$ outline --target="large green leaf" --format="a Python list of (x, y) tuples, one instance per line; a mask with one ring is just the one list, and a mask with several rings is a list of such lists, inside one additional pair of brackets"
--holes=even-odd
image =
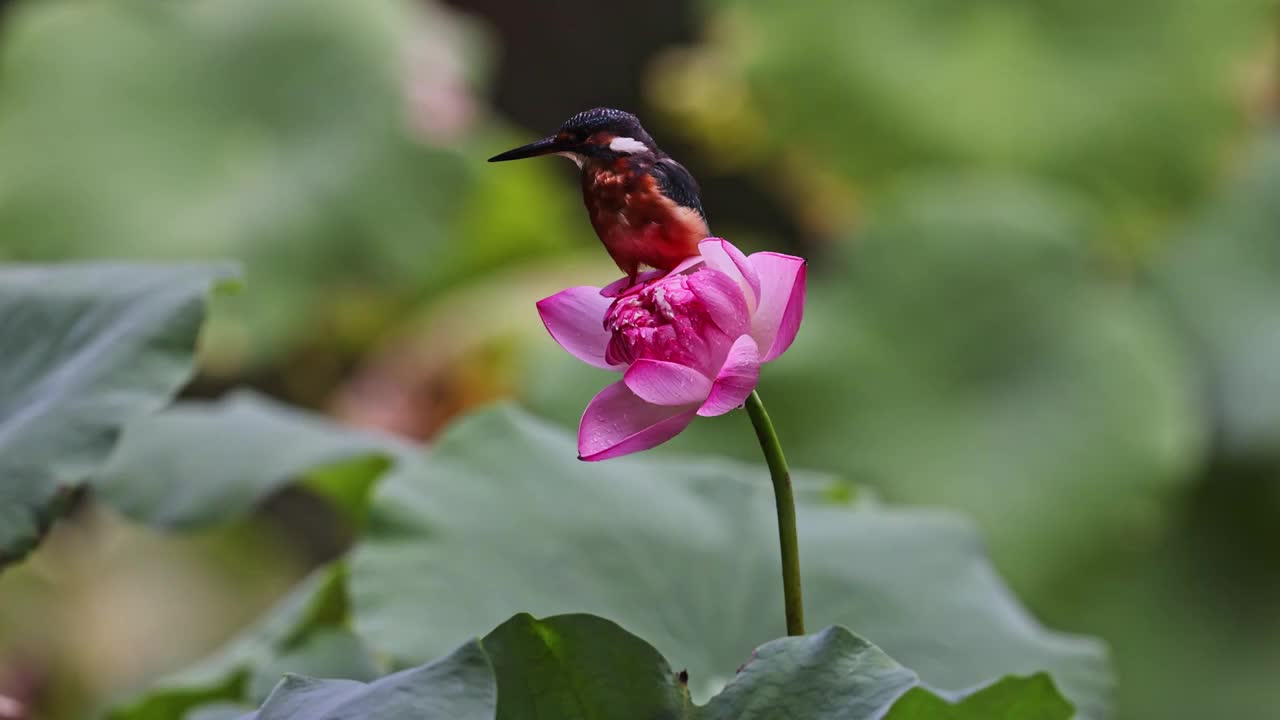
[[(398, 464), (374, 500), (366, 539), (353, 558), (356, 575), (345, 587), (336, 575), (321, 588), (304, 588), (261, 629), (254, 629), (198, 668), (161, 683), (163, 690), (112, 716), (120, 720), (141, 720), (176, 700), (184, 710), (205, 701), (254, 701), (272, 671), (324, 667), (343, 644), (318, 631), (345, 622), (348, 590), (357, 633), (370, 647), (408, 665), (524, 607), (540, 612), (605, 609), (644, 631), (693, 674), (695, 690), (704, 695), (725, 682), (761, 640), (782, 632), (768, 482), (760, 469), (718, 462), (633, 459), (597, 465), (579, 463), (568, 436), (508, 408), (464, 421), (426, 460), (396, 449)], [(927, 682), (958, 690), (1010, 672), (1052, 671), (1094, 718), (1105, 715), (1106, 661), (1096, 644), (1043, 631), (1010, 598), (983, 559), (971, 529), (940, 513), (889, 511), (867, 504), (851, 508), (829, 506), (802, 500), (803, 547), (810, 615), (815, 622), (858, 621), (872, 636), (911, 657)], [(146, 487), (165, 486), (182, 497), (191, 485), (218, 485), (228, 456), (240, 455), (228, 494), (205, 493), (204, 502), (244, 511), (252, 494), (269, 492), (283, 477), (308, 475), (308, 463), (327, 463), (380, 448), (379, 444), (270, 403), (239, 397), (219, 405), (185, 404), (147, 423), (158, 430), (137, 433), (117, 458), (148, 458), (168, 472), (115, 475), (108, 500), (136, 482), (138, 498), (159, 497)], [(137, 517), (169, 524), (187, 515), (152, 510), (186, 504), (143, 506)], [(207, 449), (175, 462), (194, 443)], [(803, 489), (821, 485), (816, 478), (799, 476)], [(166, 431), (158, 431), (167, 416), (178, 420)], [(303, 612), (309, 604), (331, 610)]]
[(114, 446), (123, 425), (164, 405), (192, 373), (195, 346), (210, 288), (233, 273), (230, 267), (102, 264), (54, 266), (16, 265), (0, 268), (0, 347), (4, 347), (4, 362), (0, 364), (0, 566), (21, 557), (39, 537), (67, 493), (90, 477)]
[(785, 717), (801, 720), (870, 720), (882, 717), (904, 691), (919, 683), (918, 677), (873, 645), (842, 628), (833, 627), (808, 637), (775, 640), (757, 649), (721, 693), (712, 699), (699, 716), (712, 720)]
[(1274, 133), (1251, 148), (1247, 170), (1223, 195), (1194, 228), (1174, 246), (1156, 278), (1171, 301), (1204, 363), (1204, 374), (1220, 430), (1220, 438), (1227, 452), (1259, 458), (1280, 459), (1280, 236), (1280, 136)]
[[(571, 436), (509, 408), (472, 417), (451, 429), (423, 464), (403, 463), (378, 486), (365, 537), (351, 556), (351, 592), (356, 631), (376, 648), (407, 664), (443, 653), (473, 631), (524, 610), (543, 615), (583, 611), (613, 618), (650, 641), (693, 676), (695, 693), (704, 696), (724, 682), (759, 642), (783, 633), (775, 522), (767, 477), (760, 467), (709, 461), (630, 458), (599, 464), (579, 463)], [(886, 509), (868, 505), (840, 507), (802, 502), (799, 519), (807, 611), (811, 624), (851, 624), (935, 686), (957, 691), (1008, 673), (1050, 672), (1086, 717), (1105, 717), (1110, 683), (1104, 651), (1096, 642), (1045, 631), (1019, 606), (993, 572), (970, 525), (946, 513)]]
[(663, 657), (650, 645), (606, 619), (588, 615), (569, 615), (540, 619), (522, 613), (501, 624), (483, 639), (483, 647), (491, 660), (499, 688), (498, 717), (508, 720), (534, 720), (545, 717), (578, 717), (645, 718), (673, 717), (688, 701), (687, 692)]
[[(597, 612), (637, 630), (694, 675), (694, 689), (703, 697), (724, 682), (757, 644), (783, 632), (772, 500), (763, 467), (704, 460), (675, 461), (644, 457), (593, 464), (579, 463), (570, 437), (511, 408), (474, 416), (451, 431), (426, 459), (397, 451), (397, 464), (375, 493), (365, 538), (354, 552), (350, 589), (356, 634), (403, 665), (422, 662), (513, 613)], [(802, 493), (802, 548), (810, 622), (853, 624), (936, 686), (960, 690), (1008, 673), (1050, 672), (1088, 717), (1104, 717), (1110, 682), (1104, 653), (1095, 642), (1044, 631), (1012, 598), (986, 563), (973, 528), (946, 513), (885, 509), (866, 502), (852, 507), (823, 505), (819, 493)], [(246, 488), (267, 492), (284, 476), (307, 475), (306, 461), (329, 462), (354, 449), (334, 428), (316, 434), (315, 422), (279, 407), (242, 398), (203, 410), (193, 403), (172, 411), (181, 421), (168, 433), (139, 433), (132, 450), (182, 474), (178, 479), (155, 473), (121, 475), (108, 499), (132, 482), (169, 487), (181, 496), (189, 486), (216, 485), (224, 478), (222, 456), (251, 451), (293, 457), (289, 445), (309, 448), (292, 468), (269, 460), (237, 464), (229, 496), (205, 495), (209, 502), (243, 508)], [(204, 444), (209, 452), (191, 453), (191, 463), (173, 463), (191, 444)], [(800, 474), (797, 484), (812, 491), (824, 481)], [(225, 680), (226, 662), (205, 681)], [(160, 495), (144, 487), (133, 494), (146, 498)], [(253, 413), (229, 412), (227, 408), (252, 406)], [(261, 444), (254, 435), (269, 435), (276, 443)]]
[(758, 648), (723, 691), (701, 707), (690, 700), (685, 672), (676, 673), (653, 647), (607, 620), (589, 615), (565, 615), (540, 620), (523, 613), (508, 620), (481, 640), (469, 642), (443, 659), (369, 683), (286, 677), (254, 718), (304, 717), (326, 720), (348, 717), (434, 717), (446, 707), (453, 714), (440, 717), (469, 717), (514, 720), (609, 718), (613, 720), (761, 720), (784, 717), (794, 720), (874, 720), (880, 718), (942, 718), (996, 720), (1067, 720), (1073, 712), (1045, 676), (1005, 679), (952, 704), (919, 685), (918, 677), (871, 644), (837, 626), (811, 636), (779, 639)]

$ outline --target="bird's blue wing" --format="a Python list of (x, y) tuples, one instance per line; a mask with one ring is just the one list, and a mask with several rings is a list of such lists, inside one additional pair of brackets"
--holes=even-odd
[(673, 159), (664, 157), (654, 162), (651, 172), (657, 182), (661, 192), (679, 205), (695, 209), (705, 222), (706, 216), (701, 203), (699, 186), (690, 172), (683, 166)]

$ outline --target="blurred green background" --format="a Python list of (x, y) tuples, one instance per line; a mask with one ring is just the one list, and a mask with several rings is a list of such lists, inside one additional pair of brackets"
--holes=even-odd
[[(28, 0), (0, 3), (0, 260), (239, 258), (247, 289), (217, 303), (190, 396), (214, 397), (243, 384), (349, 423), (427, 440), (459, 412), (505, 397), (570, 427), (606, 376), (577, 364), (544, 335), (532, 302), (567, 285), (605, 283), (617, 276), (582, 212), (573, 166), (553, 159), (489, 166), (483, 158), (551, 130), (573, 112), (602, 104), (630, 109), (701, 180), (712, 229), (749, 252), (768, 248), (809, 257), (811, 286), (805, 324), (792, 351), (765, 371), (761, 386), (794, 466), (834, 472), (890, 501), (957, 508), (978, 519), (1000, 572), (1048, 625), (1106, 638), (1117, 662), (1119, 718), (1269, 717), (1280, 710), (1280, 101), (1280, 9), (1273, 0), (810, 0), (658, 0), (648, 3), (371, 0)], [(243, 524), (194, 536), (168, 537), (132, 526), (88, 500), (25, 565), (7, 572), (0, 587), (0, 693), (61, 720), (209, 651), (347, 541), (311, 497), (286, 489)], [(738, 415), (700, 422), (658, 453), (717, 453), (755, 461), (758, 452)]]

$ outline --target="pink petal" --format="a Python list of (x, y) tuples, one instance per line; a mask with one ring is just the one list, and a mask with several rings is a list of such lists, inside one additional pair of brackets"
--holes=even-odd
[(578, 437), (579, 459), (586, 461), (598, 461), (652, 448), (672, 438), (685, 428), (696, 415), (696, 406), (661, 406), (648, 403), (631, 392), (621, 380), (606, 387), (591, 400), (582, 417)]
[(744, 404), (747, 398), (757, 385), (760, 372), (760, 359), (757, 343), (748, 335), (743, 335), (735, 341), (729, 352), (724, 364), (717, 375), (709, 395), (697, 412), (701, 416), (717, 416), (728, 412)]
[(751, 316), (742, 290), (732, 278), (723, 272), (708, 268), (703, 268), (688, 276), (688, 289), (705, 305), (711, 318), (720, 329), (733, 339), (749, 330), (751, 322)]
[(710, 238), (699, 243), (700, 251), (708, 267), (724, 272), (739, 284), (747, 301), (748, 307), (753, 312), (758, 303), (761, 287), (759, 275), (746, 256), (732, 244), (720, 238)]
[(662, 271), (653, 270), (638, 274), (635, 283), (630, 283), (630, 278), (625, 276), (600, 289), (599, 294), (604, 297), (611, 298), (632, 294), (639, 291), (647, 281), (656, 279), (665, 275)]
[(623, 381), (632, 392), (646, 402), (666, 406), (677, 406), (701, 403), (707, 398), (712, 388), (712, 379), (690, 367), (672, 362), (649, 359), (643, 359), (635, 361), (624, 375)]
[(806, 290), (806, 264), (802, 258), (770, 252), (752, 254), (748, 259), (757, 271), (761, 281), (761, 291), (760, 302), (752, 319), (751, 334), (761, 348), (765, 349), (760, 361), (769, 362), (781, 355), (791, 344), (795, 337), (802, 319)]
[(702, 264), (705, 258), (698, 256), (690, 256), (682, 261), (671, 270), (663, 275), (664, 278), (683, 273), (692, 268)]
[(620, 367), (611, 365), (605, 360), (605, 352), (610, 335), (604, 328), (604, 318), (612, 300), (601, 296), (597, 288), (589, 286), (578, 286), (541, 300), (537, 304), (539, 315), (550, 334), (565, 350), (582, 361), (599, 368), (620, 370)]
[(606, 286), (599, 291), (602, 296), (611, 298), (633, 294), (640, 291), (646, 283), (654, 280), (661, 279), (682, 273), (696, 266), (703, 264), (704, 260), (701, 256), (692, 256), (683, 260), (670, 271), (650, 270), (639, 274), (635, 283), (630, 283), (629, 277), (622, 277)]

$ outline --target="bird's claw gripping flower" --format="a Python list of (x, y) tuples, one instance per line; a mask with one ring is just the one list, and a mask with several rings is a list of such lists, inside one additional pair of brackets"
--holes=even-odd
[(623, 372), (623, 379), (603, 389), (586, 407), (579, 429), (579, 454), (583, 460), (602, 460), (654, 447), (681, 432), (696, 415), (716, 416), (742, 405), (758, 383), (760, 365), (781, 355), (792, 343), (801, 321), (805, 295), (805, 264), (802, 258), (774, 253), (758, 253), (748, 257), (727, 241), (712, 237), (699, 244), (700, 255), (686, 261), (668, 273), (654, 272), (627, 288), (624, 280), (602, 289), (588, 286), (574, 287), (538, 302), (538, 310), (550, 334), (571, 354), (593, 366)]

